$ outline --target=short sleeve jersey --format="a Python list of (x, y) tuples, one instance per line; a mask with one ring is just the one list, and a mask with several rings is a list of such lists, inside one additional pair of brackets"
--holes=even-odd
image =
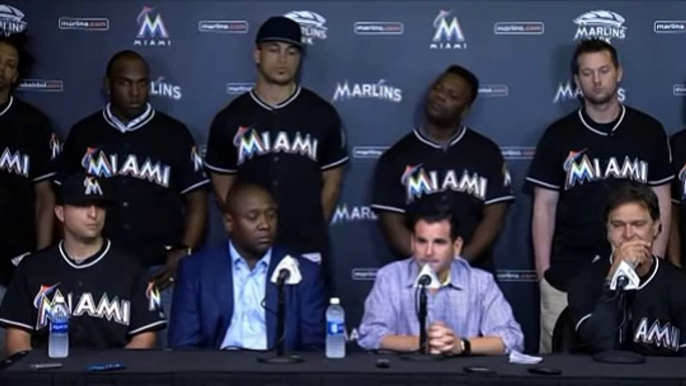
[(35, 203), (34, 184), (48, 180), (55, 175), (61, 146), (58, 136), (52, 131), (49, 119), (39, 110), (15, 97), (10, 96), (9, 100), (0, 107), (0, 230), (0, 284), (7, 284), (15, 267), (11, 263), (12, 258), (25, 253), (34, 251), (36, 238), (35, 225)]
[[(469, 242), (474, 230), (483, 217), (483, 210), (485, 206), (497, 203), (514, 201), (510, 174), (499, 147), (489, 139), (466, 127), (461, 127), (453, 138), (443, 145), (435, 142), (419, 130), (415, 130), (400, 140), (382, 155), (375, 169), (374, 176), (373, 208), (377, 211), (386, 211), (404, 213), (411, 204), (425, 196), (445, 192), (450, 196), (450, 202), (458, 216), (460, 226), (465, 242)], [(491, 251), (487, 251), (485, 255), (475, 259), (473, 265), (491, 270)]]
[(279, 228), (278, 242), (294, 249), (300, 253), (322, 252), (326, 247), (327, 228), (324, 219), (321, 197), (323, 183), (322, 172), (342, 166), (348, 161), (346, 139), (339, 116), (333, 106), (306, 88), (297, 87), (293, 94), (279, 105), (272, 106), (261, 100), (253, 90), (237, 98), (215, 116), (210, 131), (205, 162), (207, 169), (215, 173), (236, 175), (240, 179), (262, 185), (270, 191), (278, 204)]
[(55, 304), (64, 301), (71, 313), (69, 324), (70, 345), (74, 348), (123, 348), (134, 335), (163, 328), (167, 323), (161, 307), (159, 291), (148, 281), (146, 272), (136, 260), (113, 248), (110, 240), (105, 240), (102, 248), (94, 255), (78, 263), (68, 257), (62, 242), (55, 246), (24, 258), (10, 284), (0, 309), (0, 325), (22, 329), (32, 334), (33, 347), (44, 347), (48, 341), (51, 310)]
[[(621, 328), (621, 310), (617, 306), (617, 337), (616, 342), (622, 349), (634, 351), (644, 355), (673, 356), (686, 354), (686, 298), (683, 294), (686, 290), (686, 275), (670, 263), (660, 258), (655, 257), (653, 266), (648, 274), (642, 278), (638, 290), (625, 291), (627, 298), (627, 313), (629, 320), (625, 328)], [(573, 322), (577, 331), (593, 312), (604, 285), (604, 281), (611, 267), (610, 259), (606, 257), (598, 260), (572, 280), (569, 292), (569, 305)]]
[(105, 109), (92, 115), (77, 123), (71, 130), (65, 142), (62, 163), (64, 173), (84, 172), (105, 178), (114, 177), (117, 201), (116, 206), (108, 208), (107, 219), (103, 233), (120, 247), (129, 251), (146, 266), (165, 264), (165, 247), (180, 245), (184, 230), (183, 195), (197, 189), (206, 189), (209, 180), (205, 174), (199, 149), (186, 126), (165, 114), (154, 110), (150, 105), (142, 115), (125, 125), (118, 121), (112, 114), (108, 104)]
[(550, 268), (544, 276), (556, 288), (566, 290), (569, 278), (591, 264), (596, 255), (605, 256), (610, 254), (610, 247), (607, 241), (603, 212), (608, 191), (619, 182), (629, 180), (652, 186), (668, 184), (674, 177), (667, 137), (662, 125), (655, 118), (622, 104), (618, 120), (605, 130), (600, 129), (581, 109), (570, 114), (557, 121), (547, 129), (538, 143), (535, 156), (530, 166), (527, 180), (536, 186), (559, 192)]

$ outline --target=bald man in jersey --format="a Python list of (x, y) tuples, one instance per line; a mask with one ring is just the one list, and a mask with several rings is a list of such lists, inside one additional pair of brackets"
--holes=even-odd
[(305, 351), (322, 349), (324, 341), (324, 312), (325, 302), (324, 287), (317, 265), (285, 247), (274, 244), (277, 227), (277, 206), (271, 194), (259, 185), (237, 181), (231, 188), (224, 203), (224, 225), (229, 238), (219, 246), (209, 247), (190, 256), (182, 261), (178, 271), (170, 320), (169, 343), (172, 348), (241, 349), (265, 350), (274, 348), (279, 338), (275, 336), (276, 330), (277, 286), (271, 280), (274, 270), (285, 257), (290, 256), (297, 260), (302, 279), (298, 284), (286, 285), (286, 315), (285, 348), (290, 351)]

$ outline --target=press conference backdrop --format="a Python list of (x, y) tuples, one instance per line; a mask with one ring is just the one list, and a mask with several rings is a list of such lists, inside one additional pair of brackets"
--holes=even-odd
[[(64, 1), (25, 0), (0, 5), (0, 27), (7, 31), (29, 30), (37, 63), (30, 77), (20, 87), (18, 95), (46, 111), (64, 138), (73, 123), (103, 106), (102, 80), (108, 58), (119, 49), (137, 49), (152, 65), (151, 100), (155, 107), (187, 123), (199, 144), (206, 144), (210, 122), (216, 112), (238, 95), (250, 89), (256, 77), (252, 55), (257, 27), (271, 15), (287, 15), (301, 24), (307, 46), (301, 83), (334, 104), (346, 127), (351, 159), (339, 202), (330, 225), (336, 291), (346, 309), (349, 334), (354, 339), (365, 299), (372, 285), (377, 268), (393, 260), (369, 205), (372, 170), (382, 152), (415, 126), (422, 97), (431, 81), (450, 64), (460, 64), (472, 69), (483, 82), (468, 124), (500, 145), (510, 168), (518, 196), (496, 249), (497, 276), (526, 334), (527, 350), (537, 350), (538, 296), (530, 237), (531, 198), (523, 189), (525, 174), (538, 139), (548, 124), (579, 106), (568, 66), (575, 42), (592, 36), (607, 39), (618, 48), (625, 71), (619, 94), (620, 99), (659, 118), (671, 134), (683, 124), (686, 69), (686, 2), (678, 1), (294, 1)], [(208, 242), (218, 242), (224, 236), (218, 212), (213, 204)]]

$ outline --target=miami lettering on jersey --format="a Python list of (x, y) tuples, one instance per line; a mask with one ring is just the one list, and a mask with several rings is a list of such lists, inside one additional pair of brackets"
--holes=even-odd
[(233, 140), (233, 144), (238, 150), (238, 160), (237, 165), (241, 165), (247, 160), (251, 159), (254, 155), (261, 156), (270, 153), (280, 153), (297, 154), (306, 156), (316, 162), (317, 160), (317, 154), (318, 140), (309, 134), (302, 135), (298, 130), (293, 136), (289, 137), (289, 133), (282, 131), (276, 132), (273, 139), (271, 132), (265, 131), (260, 134), (255, 128), (240, 126)]
[[(51, 286), (41, 286), (33, 301), (33, 305), (38, 311), (38, 315), (36, 325), (37, 330), (47, 326), (49, 323), (50, 316), (54, 305), (62, 302), (66, 304), (72, 316), (77, 316), (86, 315), (97, 318), (103, 318), (127, 326), (130, 324), (130, 301), (126, 300), (121, 300), (116, 297), (110, 300), (105, 292), (96, 304), (92, 294), (87, 292), (80, 295), (75, 305), (73, 301), (73, 294), (69, 292), (65, 298), (57, 288), (59, 283)], [(51, 300), (49, 296), (54, 293)]]
[(422, 164), (416, 165), (407, 165), (404, 173), (401, 178), (401, 183), (406, 187), (406, 201), (409, 203), (425, 195), (449, 190), (457, 192), (463, 192), (473, 196), (481, 200), (485, 200), (488, 184), (488, 180), (475, 173), (471, 173), (466, 169), (459, 178), (457, 174), (454, 170), (448, 170), (440, 179), (438, 171), (433, 170), (427, 171), (422, 168)]
[(666, 322), (663, 326), (657, 319), (648, 327), (648, 318), (642, 318), (634, 335), (634, 342), (654, 345), (670, 349), (675, 351), (679, 351), (680, 341), (680, 329), (674, 326), (672, 326), (670, 322)]
[(635, 158), (632, 160), (626, 155), (622, 163), (615, 157), (609, 158), (606, 164), (603, 164), (599, 158), (589, 158), (585, 153), (587, 149), (579, 151), (570, 151), (562, 167), (566, 173), (565, 185), (564, 189), (567, 190), (577, 185), (581, 185), (585, 182), (590, 182), (604, 179), (612, 177), (620, 179), (628, 179), (639, 182), (646, 183), (648, 178), (648, 162)]
[(0, 157), (0, 170), (5, 170), (12, 174), (16, 174), (25, 177), (29, 176), (30, 157), (29, 156), (18, 151), (12, 152), (9, 148), (5, 148)]
[(99, 177), (111, 177), (116, 175), (133, 177), (139, 179), (148, 181), (164, 187), (169, 187), (171, 172), (171, 166), (157, 162), (153, 162), (149, 157), (142, 161), (135, 155), (131, 154), (124, 157), (121, 165), (117, 154), (108, 155), (99, 148), (88, 148), (81, 161), (81, 165), (87, 173)]

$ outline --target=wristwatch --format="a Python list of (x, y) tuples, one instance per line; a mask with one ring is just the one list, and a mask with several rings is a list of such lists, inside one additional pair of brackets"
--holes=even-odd
[(461, 355), (464, 356), (469, 356), (471, 353), (471, 343), (469, 340), (462, 338), (460, 343), (461, 347)]

